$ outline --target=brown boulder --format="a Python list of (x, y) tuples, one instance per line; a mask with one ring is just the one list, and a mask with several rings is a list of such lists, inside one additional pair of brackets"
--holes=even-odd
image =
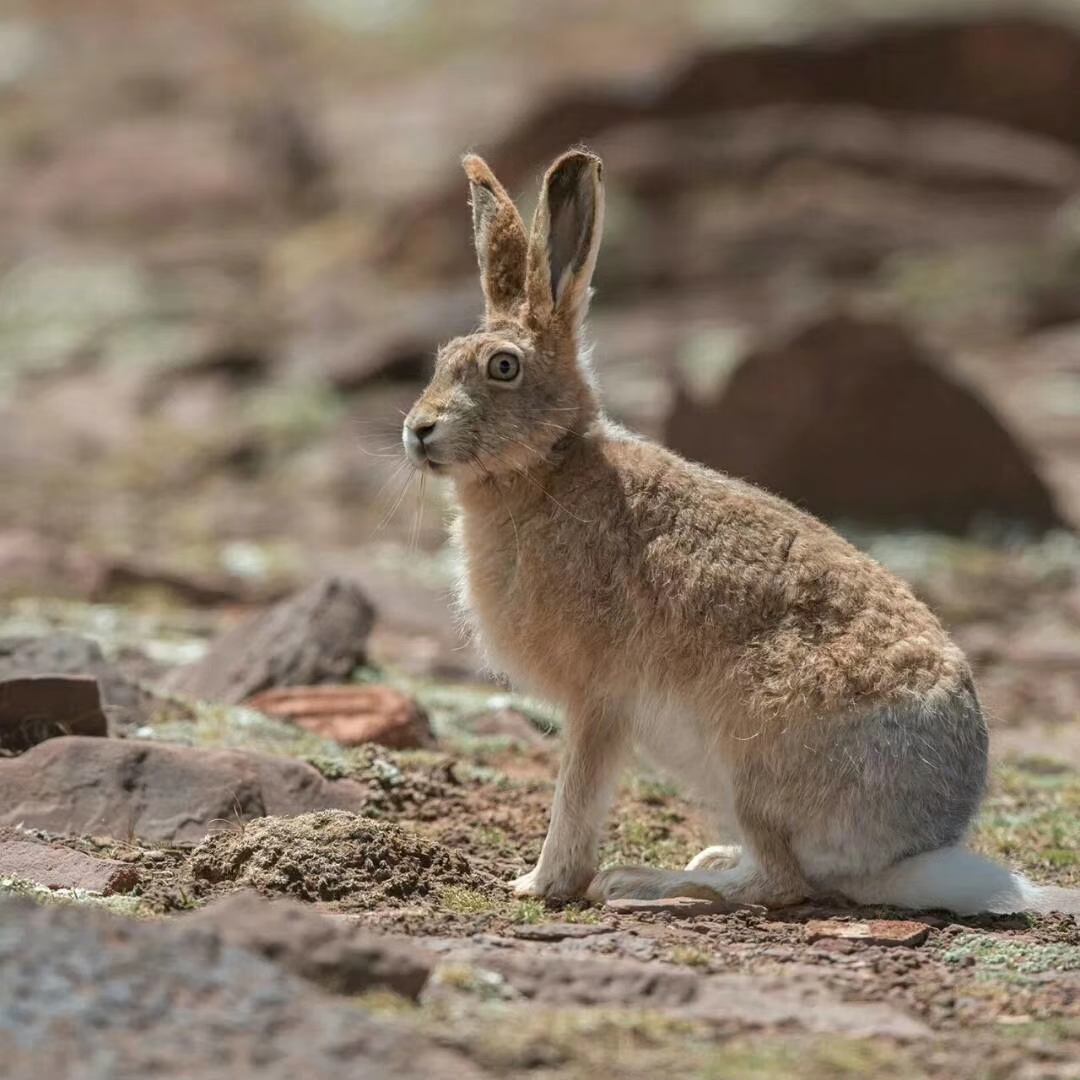
[(202, 749), (130, 740), (110, 740), (69, 736), (49, 740), (14, 758), (0, 761), (0, 823), (63, 833), (103, 835), (123, 839), (133, 836), (159, 841), (198, 841), (217, 823), (224, 828), (267, 815), (293, 815), (326, 808), (361, 809), (365, 802), (366, 788), (349, 778), (329, 781), (308, 764), (283, 757), (231, 749)]
[(203, 659), (169, 674), (164, 681), (166, 688), (192, 698), (236, 704), (262, 691), (281, 686), (301, 686), (326, 682), (340, 682), (365, 661), (365, 645), (374, 621), (374, 607), (356, 583), (340, 578), (328, 578), (241, 622), (216, 641)]
[(427, 714), (414, 698), (389, 686), (373, 685), (328, 685), (324, 686), (283, 688), (266, 691), (248, 700), (248, 705), (266, 714), (287, 720), (308, 731), (348, 746), (376, 743), (392, 749), (412, 749), (432, 746), (435, 741)]
[(47, 739), (65, 735), (104, 737), (108, 735), (108, 722), (103, 711), (97, 680), (89, 676), (31, 676), (0, 680), (0, 751), (21, 752)]
[(778, 493), (821, 517), (893, 526), (917, 525), (961, 533), (984, 518), (1017, 521), (1039, 531), (1065, 526), (1049, 491), (1024, 450), (980, 398), (944, 371), (937, 360), (900, 325), (840, 315), (819, 318), (785, 339), (756, 350), (737, 367), (715, 400), (697, 401), (681, 388), (667, 423), (665, 441), (680, 454)]
[[(0, 679), (31, 676), (86, 676), (96, 680), (105, 714), (117, 729), (130, 729), (149, 722), (163, 710), (171, 708), (171, 703), (157, 696), (134, 675), (128, 673), (126, 664), (122, 667), (106, 658), (96, 642), (76, 635), (59, 633), (38, 637), (20, 637), (0, 638)], [(73, 731), (72, 734), (90, 734), (90, 731)]]

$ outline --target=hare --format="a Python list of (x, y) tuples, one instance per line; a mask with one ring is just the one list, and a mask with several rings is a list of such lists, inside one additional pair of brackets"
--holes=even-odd
[[(493, 668), (565, 709), (565, 744), (547, 836), (536, 867), (512, 884), (520, 896), (594, 899), (702, 896), (778, 908), (814, 896), (958, 912), (1080, 909), (1080, 893), (1040, 888), (960, 846), (982, 796), (987, 773), (987, 731), (966, 660), (935, 618), (904, 584), (809, 514), (751, 485), (686, 461), (604, 418), (582, 333), (601, 236), (604, 203), (601, 161), (577, 148), (557, 158), (545, 175), (531, 230), (483, 159), (465, 157), (485, 311), (482, 328), (440, 348), (432, 380), (405, 419), (403, 444), (414, 465), (451, 481), (457, 507), (452, 536), (464, 563), (460, 598)], [(682, 871), (626, 866), (597, 873), (598, 844), (621, 764), (636, 745), (738, 833), (740, 846), (707, 848)]]

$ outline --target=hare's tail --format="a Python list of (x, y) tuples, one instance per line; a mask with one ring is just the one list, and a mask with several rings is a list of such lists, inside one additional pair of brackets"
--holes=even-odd
[(959, 914), (1034, 912), (1059, 912), (1080, 914), (1080, 890), (1034, 885), (1021, 875), (961, 847), (947, 847), (907, 858), (874, 876), (846, 883), (842, 890), (849, 899), (861, 904), (879, 904), (916, 909), (944, 909)]

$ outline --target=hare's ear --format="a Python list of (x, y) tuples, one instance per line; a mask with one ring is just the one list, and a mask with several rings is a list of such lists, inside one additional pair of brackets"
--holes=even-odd
[(528, 297), (533, 308), (551, 311), (576, 329), (587, 312), (592, 277), (601, 238), (603, 213), (602, 165), (598, 157), (586, 151), (574, 149), (557, 159), (545, 175), (529, 242)]
[(487, 164), (479, 156), (467, 155), (462, 162), (469, 180), (475, 243), (488, 316), (508, 312), (524, 299), (527, 241), (523, 222), (514, 204)]

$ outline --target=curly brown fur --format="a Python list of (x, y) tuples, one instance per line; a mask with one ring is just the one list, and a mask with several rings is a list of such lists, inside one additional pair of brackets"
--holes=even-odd
[[(458, 508), (453, 535), (463, 557), (462, 601), (494, 667), (566, 709), (565, 749), (548, 836), (536, 868), (515, 883), (519, 892), (546, 896), (720, 894), (732, 900), (778, 905), (838, 891), (857, 899), (973, 910), (1038, 904), (1034, 887), (958, 847), (980, 801), (986, 774), (987, 734), (965, 659), (932, 614), (904, 584), (815, 519), (775, 496), (694, 464), (618, 428), (604, 417), (579, 341), (603, 224), (600, 160), (578, 149), (560, 157), (547, 172), (528, 241), (519, 213), (482, 160), (468, 157), (479, 265), (487, 304), (484, 326), (440, 350), (433, 379), (406, 419), (404, 439), (415, 464), (451, 478)], [(743, 843), (736, 861), (706, 852), (684, 872), (621, 868), (595, 876), (598, 840), (620, 765), (632, 745), (642, 746), (733, 826)]]

